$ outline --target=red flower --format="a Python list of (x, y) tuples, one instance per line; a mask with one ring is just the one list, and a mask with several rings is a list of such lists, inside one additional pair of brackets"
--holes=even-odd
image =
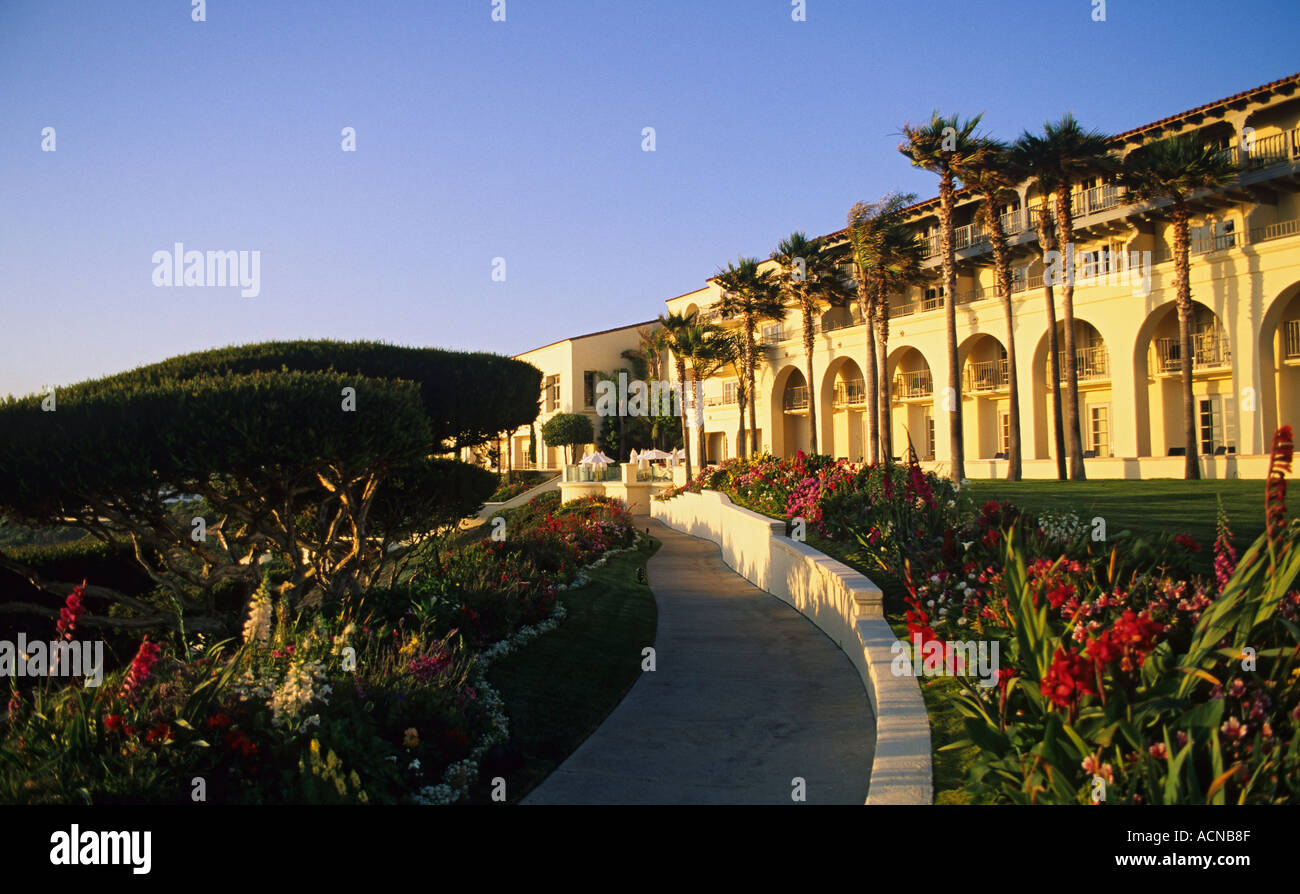
[(145, 740), (147, 744), (162, 743), (172, 738), (172, 733), (170, 727), (167, 723), (159, 723), (146, 735)]
[(139, 689), (152, 674), (152, 668), (158, 659), (161, 649), (157, 644), (150, 643), (147, 634), (143, 639), (137, 653), (132, 661), (122, 687), (122, 696), (130, 700), (134, 699), (139, 693)]
[(57, 633), (64, 639), (70, 641), (78, 619), (85, 613), (84, 600), (86, 582), (83, 580), (82, 584), (76, 587), (70, 592), (65, 601), (65, 605), (60, 611), (60, 617), (56, 625)]
[(105, 729), (114, 732), (121, 732), (124, 725), (124, 718), (119, 714), (112, 714), (105, 716), (103, 722)]
[(1040, 683), (1041, 693), (1059, 707), (1073, 709), (1077, 706), (1079, 698), (1085, 694), (1097, 694), (1093, 684), (1093, 671), (1092, 662), (1079, 653), (1057, 647), (1052, 664)]
[(1192, 538), (1186, 534), (1180, 534), (1174, 537), (1174, 542), (1190, 552), (1196, 553), (1200, 552), (1201, 546)]
[(224, 743), (229, 750), (244, 757), (249, 757), (257, 754), (257, 747), (248, 736), (238, 729), (233, 728), (227, 731), (223, 739)]
[(233, 718), (229, 715), (223, 712), (217, 712), (207, 719), (206, 725), (209, 729), (224, 730), (229, 728), (233, 722)]

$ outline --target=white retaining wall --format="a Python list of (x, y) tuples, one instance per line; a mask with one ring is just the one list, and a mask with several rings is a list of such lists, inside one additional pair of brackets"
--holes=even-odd
[(884, 617), (882, 592), (869, 578), (807, 545), (786, 538), (784, 523), (734, 505), (720, 492), (706, 491), (699, 494), (685, 493), (666, 501), (652, 501), (651, 515), (673, 529), (718, 543), (725, 563), (755, 585), (786, 602), (810, 619), (847, 654), (859, 671), (876, 717), (876, 743), (867, 804), (931, 804), (933, 796), (929, 721), (917, 680), (891, 674), (892, 646), (897, 639)]

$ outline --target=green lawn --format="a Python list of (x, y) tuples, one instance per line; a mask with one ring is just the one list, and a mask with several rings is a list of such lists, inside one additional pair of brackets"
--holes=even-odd
[(545, 634), (518, 652), (494, 663), (487, 677), (502, 696), (509, 721), (511, 758), (523, 761), (518, 768), (495, 772), (484, 762), (484, 778), (471, 794), (471, 802), (490, 803), (490, 775), (504, 775), (508, 802), (516, 802), (538, 784), (594, 731), (639, 678), (642, 649), (653, 644), (657, 626), (657, 608), (650, 587), (637, 581), (639, 570), (659, 547), (658, 540), (638, 551), (616, 554), (602, 567), (587, 572), (593, 581), (581, 589), (563, 594), (562, 600), (568, 614), (555, 630)]
[[(1049, 509), (1059, 512), (1075, 512), (1085, 523), (1098, 516), (1105, 519), (1108, 535), (1127, 529), (1140, 536), (1153, 537), (1162, 532), (1189, 535), (1205, 547), (1197, 564), (1204, 573), (1212, 568), (1211, 546), (1216, 534), (1217, 499), (1221, 497), (1234, 537), (1234, 546), (1240, 554), (1264, 529), (1264, 482), (1260, 480), (1211, 480), (1191, 481), (1162, 479), (1137, 481), (1117, 480), (1076, 482), (1062, 481), (972, 481), (964, 489), (977, 503), (995, 499), (1009, 501), (1034, 513)], [(1300, 503), (1292, 500), (1290, 515), (1295, 518)]]

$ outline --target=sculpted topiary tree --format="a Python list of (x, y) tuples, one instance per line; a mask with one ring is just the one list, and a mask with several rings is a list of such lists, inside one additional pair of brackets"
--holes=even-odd
[[(332, 598), (359, 591), (392, 571), (392, 564), (420, 537), (473, 511), (495, 486), (494, 475), (459, 462), (434, 457), (490, 438), (504, 427), (528, 424), (536, 416), (541, 373), (532, 366), (503, 357), (366, 343), (290, 342), (252, 345), (186, 355), (132, 371), (59, 389), (52, 404), (34, 396), (0, 402), (0, 513), (32, 526), (74, 526), (105, 542), (129, 541), (139, 562), (171, 600), (167, 609), (90, 582), (91, 624), (138, 627), (225, 629), (231, 620), (213, 612), (213, 590), (232, 579), (251, 590), (259, 578), (259, 564), (271, 558), (289, 566), (287, 596)], [(1, 552), (0, 565), (56, 597), (67, 594), (76, 582), (48, 580)], [(204, 515), (181, 521), (171, 509), (178, 497), (197, 494), (205, 503)], [(0, 602), (0, 610), (55, 614), (53, 607)], [(126, 607), (108, 619), (101, 610), (105, 600)]]
[(545, 443), (550, 446), (561, 446), (567, 448), (570, 463), (573, 459), (573, 447), (594, 443), (595, 435), (590, 418), (581, 413), (557, 413), (543, 424), (541, 433)]

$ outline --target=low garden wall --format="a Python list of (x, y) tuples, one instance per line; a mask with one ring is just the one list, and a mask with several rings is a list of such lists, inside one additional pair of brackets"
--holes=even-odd
[(916, 678), (891, 674), (892, 646), (898, 639), (884, 618), (882, 592), (866, 576), (810, 547), (785, 537), (785, 523), (734, 505), (725, 494), (707, 490), (698, 494), (686, 492), (666, 501), (652, 501), (650, 515), (672, 528), (719, 544), (724, 562), (752, 583), (802, 612), (839, 646), (858, 669), (875, 714), (876, 743), (867, 804), (931, 804), (933, 799), (929, 720)]

